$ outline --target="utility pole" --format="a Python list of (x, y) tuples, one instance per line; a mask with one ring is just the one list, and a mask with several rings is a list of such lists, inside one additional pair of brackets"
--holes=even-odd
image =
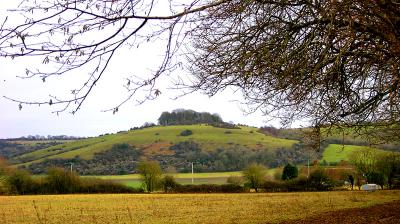
[(192, 176), (192, 184), (194, 184), (194, 175), (193, 162), (191, 162), (191, 166)]
[(70, 171), (72, 174), (73, 168), (73, 163), (71, 161), (70, 166)]

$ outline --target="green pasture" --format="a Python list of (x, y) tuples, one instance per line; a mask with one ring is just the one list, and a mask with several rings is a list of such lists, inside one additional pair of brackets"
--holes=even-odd
[[(192, 184), (192, 176), (193, 178), (193, 184), (226, 184), (228, 177), (233, 176), (242, 176), (242, 171), (237, 171), (233, 172), (224, 172), (202, 173), (194, 173), (193, 175), (190, 173), (182, 173), (168, 174), (174, 176), (177, 182), (181, 184)], [(86, 177), (90, 177), (99, 178), (105, 180), (111, 180), (128, 186), (135, 187), (140, 187), (142, 183), (140, 179), (140, 174), (130, 174), (128, 175), (111, 175), (89, 176), (83, 176)], [(267, 170), (267, 175), (272, 178), (275, 172), (280, 172), (282, 168), (276, 168)]]
[[(337, 163), (343, 161), (348, 161), (350, 156), (353, 152), (365, 149), (367, 149), (370, 147), (364, 146), (346, 145), (334, 144), (330, 144), (324, 151), (321, 161), (325, 161), (329, 163)], [(377, 150), (379, 149), (374, 149)]]

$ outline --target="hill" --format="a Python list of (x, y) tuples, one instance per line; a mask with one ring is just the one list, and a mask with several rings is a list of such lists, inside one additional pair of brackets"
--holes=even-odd
[[(196, 125), (156, 126), (111, 134), (64, 143), (16, 156), (9, 160), (16, 166), (21, 166), (29, 169), (35, 173), (44, 172), (48, 166), (62, 166), (66, 167), (72, 164), (82, 174), (114, 174), (131, 173), (139, 160), (144, 158), (158, 160), (165, 169), (169, 168), (187, 172), (189, 162), (194, 162), (196, 172), (213, 171), (233, 171), (240, 170), (252, 162), (260, 162), (272, 166), (278, 166), (289, 161), (286, 159), (299, 157), (294, 147), (299, 141), (279, 138), (262, 134), (255, 128), (243, 126), (232, 128), (221, 128), (203, 124)], [(184, 134), (184, 131), (191, 131), (189, 135)]]
[[(135, 173), (138, 161), (145, 159), (159, 161), (163, 169), (181, 172), (190, 172), (190, 162), (194, 163), (195, 172), (237, 171), (254, 162), (261, 163), (271, 168), (288, 164), (286, 163), (304, 164), (310, 157), (311, 161), (320, 161), (320, 164), (333, 165), (342, 161), (347, 161), (351, 152), (365, 148), (368, 142), (348, 132), (344, 134), (332, 133), (328, 136), (324, 129), (319, 150), (309, 151), (304, 135), (312, 129), (278, 129), (271, 127), (258, 128), (222, 123), (162, 126), (149, 125), (113, 134), (109, 134), (90, 138), (66, 141), (0, 141), (0, 156), (5, 156), (14, 166), (26, 168), (36, 174), (46, 172), (47, 168), (53, 166), (69, 168), (73, 165), (73, 169), (81, 174), (90, 175), (109, 175)], [(383, 145), (382, 149), (398, 150), (397, 145)]]

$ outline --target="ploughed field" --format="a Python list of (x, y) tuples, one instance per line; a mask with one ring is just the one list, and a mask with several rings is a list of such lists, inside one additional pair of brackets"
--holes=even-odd
[[(54, 195), (22, 196), (0, 196), (0, 223), (60, 223), (64, 224), (71, 223), (274, 223), (297, 220), (303, 220), (345, 209), (364, 208), (400, 200), (400, 191), (380, 191), (374, 192), (346, 191), (338, 192), (316, 192), (294, 193), (253, 193), (231, 194), (109, 194), (87, 195)], [(369, 212), (364, 212), (366, 216)]]

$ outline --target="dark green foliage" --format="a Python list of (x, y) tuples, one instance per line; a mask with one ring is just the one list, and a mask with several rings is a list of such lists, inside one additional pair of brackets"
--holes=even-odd
[(308, 179), (304, 177), (300, 177), (300, 178), (288, 180), (289, 181), (265, 181), (263, 185), (263, 189), (268, 192), (290, 192), (309, 191), (315, 191), (316, 189), (310, 186), (310, 184)]
[(125, 185), (113, 182), (108, 180), (104, 180), (96, 178), (81, 178), (81, 183), (79, 193), (140, 193), (144, 191), (140, 188), (136, 189)]
[[(178, 172), (190, 172), (190, 167), (187, 162), (194, 162), (194, 172), (238, 171), (243, 169), (253, 163), (257, 163), (264, 164), (272, 168), (285, 165), (288, 163), (297, 164), (306, 162), (308, 158), (307, 153), (300, 144), (296, 144), (290, 149), (285, 148), (273, 150), (252, 150), (239, 146), (233, 145), (229, 148), (221, 148), (211, 151), (202, 150), (199, 144), (191, 140), (177, 143), (169, 148), (174, 151), (175, 155), (158, 155), (151, 158), (150, 159), (159, 161), (160, 165), (164, 169), (173, 163)], [(74, 171), (82, 175), (118, 175), (137, 172), (137, 162), (142, 155), (142, 151), (134, 148), (127, 144), (115, 144), (109, 150), (95, 154), (93, 159), (85, 160), (78, 157), (70, 159), (46, 159), (39, 163), (31, 163), (28, 168), (32, 173), (37, 174), (45, 173), (48, 167), (62, 167), (67, 169), (72, 162)]]
[[(10, 159), (17, 156), (34, 151), (50, 147), (56, 145), (61, 144), (61, 142), (54, 141), (48, 142), (41, 142), (34, 144), (20, 144), (10, 141), (0, 140), (0, 157), (3, 157), (7, 159)], [(16, 162), (24, 162), (22, 161), (13, 161)]]
[(185, 162), (195, 162), (194, 170), (197, 172), (231, 171), (243, 170), (246, 167), (253, 163), (265, 164), (270, 167), (277, 167), (286, 164), (291, 161), (295, 161), (296, 163), (307, 160), (306, 156), (300, 156), (304, 152), (298, 148), (288, 149), (266, 150), (259, 150), (255, 151), (240, 147), (232, 146), (234, 147), (226, 149), (220, 148), (213, 151), (205, 151), (200, 148), (200, 145), (193, 141), (188, 141), (180, 142), (170, 147), (171, 150), (175, 151), (175, 156), (166, 156), (158, 158), (161, 161), (170, 161), (174, 164), (180, 163), (181, 165), (176, 166), (177, 172), (190, 172), (189, 168)]
[(6, 182), (7, 185), (11, 194), (22, 194), (20, 195), (28, 194), (32, 192), (32, 188), (34, 188), (34, 182), (32, 178), (29, 173), (29, 172), (22, 170), (16, 170), (16, 171), (11, 174), (11, 175), (7, 177)]
[(178, 185), (178, 184), (173, 176), (169, 175), (165, 175), (161, 180), (161, 185), (165, 193), (174, 192), (174, 191)]
[(132, 147), (128, 144), (124, 143), (122, 144), (116, 144), (112, 146), (112, 148), (103, 152), (96, 153), (92, 160), (85, 160), (78, 157), (71, 159), (46, 159), (39, 163), (33, 163), (29, 165), (28, 169), (35, 174), (45, 173), (48, 167), (61, 167), (68, 168), (72, 162), (74, 171), (82, 175), (119, 175), (123, 174), (132, 173), (136, 168), (136, 164), (132, 161), (138, 161), (141, 154), (141, 151)]
[(176, 193), (237, 193), (246, 192), (246, 189), (240, 186), (231, 184), (218, 185), (212, 184), (203, 184), (201, 185), (178, 185), (175, 190)]
[(193, 132), (191, 130), (187, 129), (183, 131), (179, 134), (182, 136), (189, 136), (193, 134)]
[(379, 185), (383, 190), (383, 187), (385, 183), (385, 177), (382, 173), (376, 172), (368, 172), (366, 176), (368, 184), (369, 183), (373, 183)]
[(284, 167), (281, 179), (284, 180), (288, 180), (296, 178), (298, 175), (298, 168), (296, 166), (292, 165), (289, 163)]
[(136, 189), (120, 184), (109, 181), (93, 178), (81, 178), (77, 175), (64, 170), (60, 168), (53, 168), (49, 170), (48, 175), (42, 178), (32, 178), (27, 171), (18, 170), (9, 175), (6, 180), (7, 188), (7, 194), (18, 194), (22, 195), (27, 194), (64, 194), (87, 193), (135, 193), (144, 192), (140, 189)]
[(351, 187), (351, 189), (352, 191), (355, 183), (355, 179), (353, 175), (349, 174), (347, 178), (350, 183)]
[(212, 123), (217, 123), (222, 122), (222, 120), (218, 114), (212, 114), (205, 112), (200, 113), (192, 110), (188, 110), (180, 109), (179, 110), (175, 110), (170, 113), (171, 112), (163, 112), (159, 118), (158, 121), (160, 125), (189, 125), (193, 124)]
[(309, 180), (309, 186), (314, 189), (318, 191), (322, 191), (329, 190), (333, 188), (333, 186), (332, 182), (329, 177), (324, 170), (320, 169), (318, 169), (310, 173)]

